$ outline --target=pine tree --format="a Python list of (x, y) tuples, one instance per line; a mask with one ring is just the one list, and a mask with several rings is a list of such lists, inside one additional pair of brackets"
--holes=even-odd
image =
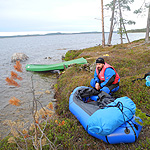
[(141, 7), (133, 12), (136, 14), (143, 14), (146, 9), (148, 9), (148, 15), (147, 20), (146, 33), (145, 38), (145, 42), (148, 43), (150, 42), (149, 36), (150, 28), (150, 2), (146, 3), (146, 2), (147, 1), (143, 0), (143, 4), (140, 6)]
[(110, 31), (108, 41), (108, 45), (111, 45), (111, 42), (113, 30), (115, 25), (119, 25), (118, 32), (120, 35), (121, 43), (123, 43), (123, 34), (125, 34), (127, 38), (128, 42), (129, 43), (130, 43), (127, 33), (125, 26), (125, 24), (135, 24), (135, 22), (131, 20), (125, 20), (123, 17), (123, 13), (122, 15), (123, 10), (131, 11), (130, 6), (127, 4), (130, 4), (134, 2), (134, 0), (115, 0), (111, 1), (111, 3), (106, 5), (106, 6), (109, 10), (110, 8), (112, 12), (111, 22)]

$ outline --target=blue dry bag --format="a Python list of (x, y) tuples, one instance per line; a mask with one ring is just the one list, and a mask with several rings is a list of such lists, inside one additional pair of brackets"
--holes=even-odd
[[(113, 102), (107, 105), (104, 109), (100, 109), (90, 116), (88, 120), (88, 130), (94, 134), (96, 134), (95, 133), (100, 135), (105, 136), (110, 134), (121, 125), (132, 118), (135, 113), (135, 111), (136, 107), (134, 103), (130, 98), (126, 97), (120, 97), (122, 98), (118, 98)], [(115, 107), (119, 104), (123, 104), (118, 107)]]
[(150, 86), (150, 76), (147, 76), (146, 79), (146, 86)]

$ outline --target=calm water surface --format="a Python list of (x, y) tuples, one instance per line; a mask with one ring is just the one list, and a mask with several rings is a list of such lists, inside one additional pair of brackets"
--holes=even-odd
[[(47, 73), (38, 73), (28, 72), (24, 69), (26, 64), (49, 64), (61, 62), (62, 55), (64, 55), (69, 50), (77, 50), (90, 47), (96, 46), (101, 44), (102, 35), (100, 34), (83, 34), (61, 35), (40, 36), (26, 37), (4, 38), (0, 38), (0, 53), (1, 51), (0, 60), (0, 90), (0, 130), (6, 132), (7, 130), (2, 124), (4, 120), (9, 119), (17, 120), (28, 121), (31, 116), (32, 101), (31, 84), (31, 75), (33, 75), (34, 86), (36, 95), (37, 97), (41, 95), (40, 101), (42, 102), (43, 106), (47, 105), (54, 97), (53, 85), (57, 82), (56, 81), (57, 74)], [(5, 77), (10, 77), (10, 72), (15, 70), (13, 67), (15, 63), (11, 63), (11, 57), (14, 53), (25, 53), (29, 58), (28, 60), (22, 63), (23, 69), (23, 73), (17, 73), (24, 79), (22, 81), (18, 81), (21, 86), (18, 88), (11, 86), (6, 85)], [(129, 36), (130, 41), (132, 41), (143, 38), (145, 37), (145, 33), (130, 33)], [(9, 105), (9, 99), (13, 96), (21, 100), (21, 105), (18, 107)], [(120, 44), (120, 38), (118, 34), (114, 33), (113, 35), (112, 44)], [(49, 90), (51, 93), (46, 95), (45, 90)], [(45, 59), (45, 57), (51, 57), (51, 59)], [(106, 41), (108, 38), (108, 34), (106, 34)], [(124, 40), (124, 44), (128, 41)], [(3, 135), (2, 131), (0, 137)], [(24, 116), (21, 114), (25, 114)]]

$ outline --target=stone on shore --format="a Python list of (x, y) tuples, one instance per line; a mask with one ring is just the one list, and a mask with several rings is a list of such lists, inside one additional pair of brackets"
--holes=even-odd
[(24, 61), (28, 59), (29, 57), (23, 53), (14, 53), (11, 58), (11, 62), (22, 61)]
[(45, 91), (46, 94), (50, 94), (51, 92), (48, 90)]

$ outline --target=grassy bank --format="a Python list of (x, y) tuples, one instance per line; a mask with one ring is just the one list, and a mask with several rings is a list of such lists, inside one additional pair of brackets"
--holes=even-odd
[[(116, 70), (120, 76), (121, 79), (120, 84), (120, 88), (118, 92), (116, 92), (116, 96), (120, 97), (127, 96), (133, 100), (137, 108), (142, 111), (149, 114), (150, 106), (150, 88), (145, 85), (145, 80), (140, 81), (132, 82), (133, 79), (139, 78), (143, 78), (145, 74), (150, 71), (150, 44), (144, 44), (144, 40), (138, 40), (140, 41), (135, 41), (130, 44), (115, 45), (110, 47), (103, 48), (100, 46), (89, 48), (77, 51), (71, 51), (67, 52), (65, 60), (69, 60), (82, 57), (86, 58), (89, 64), (87, 65), (74, 65), (66, 69), (64, 73), (59, 76), (57, 83), (55, 86), (57, 103), (56, 115), (49, 121), (46, 127), (46, 134), (49, 139), (56, 145), (58, 149), (74, 149), (78, 150), (80, 149), (91, 150), (95, 149), (120, 150), (130, 150), (134, 149), (138, 150), (145, 149), (150, 149), (150, 127), (149, 125), (150, 121), (150, 117), (146, 117), (144, 122), (145, 124), (140, 134), (138, 139), (135, 143), (127, 144), (118, 144), (114, 145), (108, 144), (91, 136), (87, 133), (79, 122), (69, 110), (69, 97), (71, 93), (76, 87), (81, 86), (90, 86), (90, 81), (94, 74), (94, 65), (96, 57), (103, 57), (107, 63), (111, 64)], [(0, 146), (1, 149), (13, 149), (12, 146), (16, 149), (16, 144), (7, 144), (7, 137)], [(48, 145), (43, 147), (43, 149), (49, 149)], [(32, 145), (30, 145), (30, 149), (33, 149)]]
[[(100, 56), (104, 58), (106, 62), (114, 66), (120, 76), (121, 80), (120, 84), (120, 88), (116, 95), (120, 97), (127, 96), (133, 100), (136, 105), (136, 107), (146, 113), (149, 113), (150, 107), (150, 88), (145, 86), (145, 80), (140, 81), (132, 82), (133, 79), (140, 78), (144, 77), (145, 73), (150, 72), (150, 54), (149, 56), (150, 48), (150, 44), (142, 44), (145, 42), (143, 40), (137, 41), (130, 44), (115, 45), (110, 47), (102, 48), (101, 46), (95, 47), (90, 48), (79, 51), (69, 51), (66, 55), (66, 61), (75, 58), (82, 57), (86, 58), (89, 63), (91, 68), (92, 64), (95, 63), (95, 59)], [(75, 124), (77, 119), (71, 114), (68, 108), (68, 103), (69, 97), (74, 88), (78, 86), (90, 86), (90, 81), (94, 74), (94, 70), (92, 71), (86, 71), (90, 68), (86, 68), (83, 66), (77, 65), (67, 69), (65, 73), (58, 79), (58, 82), (56, 87), (57, 91), (58, 107), (57, 112), (63, 119), (67, 118)], [(148, 124), (144, 126), (140, 135), (136, 143), (128, 144), (124, 144), (110, 145), (103, 142), (92, 137), (86, 133), (83, 128), (77, 120), (78, 130), (72, 130), (74, 138), (72, 139), (71, 146), (66, 147), (70, 149), (73, 145), (75, 149), (99, 149), (101, 146), (101, 149), (108, 149), (106, 148), (113, 149), (150, 149), (150, 132), (149, 127), (147, 119), (146, 121), (144, 121)], [(78, 139), (82, 139), (79, 142)], [(70, 128), (68, 131), (72, 129)]]

